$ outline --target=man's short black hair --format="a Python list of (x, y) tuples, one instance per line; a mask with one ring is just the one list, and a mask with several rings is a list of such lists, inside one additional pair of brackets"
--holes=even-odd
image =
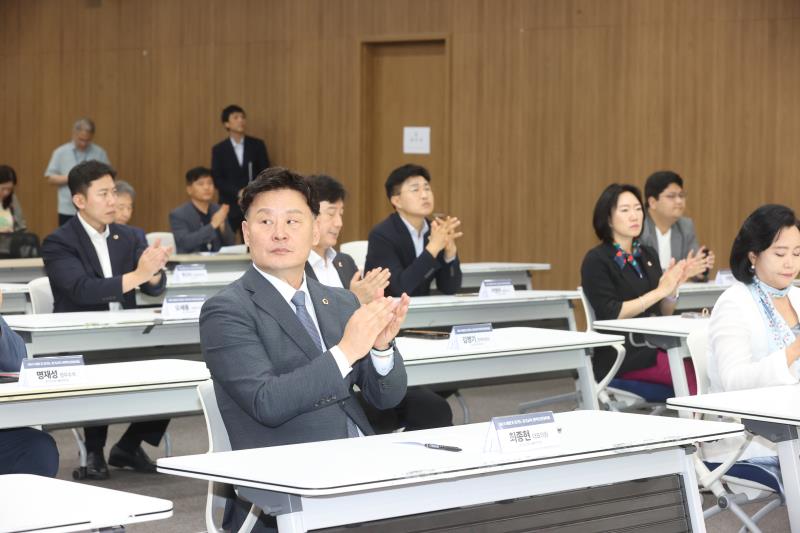
[(659, 195), (670, 185), (674, 183), (683, 189), (683, 179), (675, 172), (667, 170), (658, 171), (650, 175), (646, 181), (644, 191), (646, 200), (652, 197), (658, 200)]
[(186, 173), (185, 177), (187, 186), (192, 184), (199, 179), (206, 176), (212, 177), (212, 171), (208, 168), (200, 166), (191, 169)]
[(71, 169), (68, 175), (68, 186), (72, 195), (78, 194), (82, 194), (86, 195), (91, 182), (108, 175), (116, 179), (116, 171), (109, 165), (99, 161), (93, 160), (89, 160), (79, 163)]
[(224, 125), (229, 119), (231, 114), (236, 113), (241, 113), (246, 116), (246, 114), (242, 107), (232, 104), (227, 106), (222, 110), (221, 115), (221, 120)]
[(756, 209), (743, 223), (733, 242), (729, 260), (731, 271), (736, 279), (746, 284), (752, 283), (754, 275), (748, 253), (752, 252), (757, 255), (770, 247), (778, 236), (780, 231), (793, 226), (800, 229), (800, 224), (793, 210), (786, 206), (775, 204), (767, 204)]
[(617, 205), (619, 197), (622, 193), (627, 192), (632, 193), (641, 205), (642, 201), (641, 194), (638, 188), (633, 185), (612, 183), (603, 191), (598, 199), (594, 208), (593, 219), (593, 225), (595, 233), (600, 240), (606, 243), (614, 243), (613, 232), (610, 223), (610, 219), (613, 211)]
[(264, 170), (251, 182), (243, 190), (240, 205), (246, 219), (249, 207), (258, 195), (266, 192), (285, 189), (295, 190), (304, 196), (308, 206), (314, 216), (319, 216), (319, 204), (315, 192), (308, 182), (306, 178), (283, 167), (272, 167)]
[(340, 201), (345, 201), (346, 197), (346, 190), (340, 182), (334, 178), (328, 175), (320, 174), (322, 175), (312, 175), (307, 178), (310, 185), (314, 191), (319, 202), (325, 201), (330, 203), (334, 203)]
[(408, 179), (415, 176), (422, 176), (428, 182), (432, 181), (430, 175), (427, 169), (423, 166), (411, 164), (407, 164), (393, 170), (386, 180), (385, 187), (387, 198), (391, 199), (391, 197), (400, 193), (400, 189), (403, 183)]

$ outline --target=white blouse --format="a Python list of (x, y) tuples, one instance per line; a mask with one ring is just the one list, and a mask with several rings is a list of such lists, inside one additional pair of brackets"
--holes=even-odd
[[(720, 296), (712, 311), (709, 327), (708, 360), (708, 375), (710, 383), (710, 392), (717, 392), (773, 386), (797, 384), (800, 376), (800, 364), (796, 361), (791, 367), (787, 366), (785, 348), (769, 353), (768, 337), (770, 333), (763, 319), (756, 302), (745, 284), (737, 282)], [(800, 289), (792, 286), (788, 295), (791, 304), (800, 317)]]

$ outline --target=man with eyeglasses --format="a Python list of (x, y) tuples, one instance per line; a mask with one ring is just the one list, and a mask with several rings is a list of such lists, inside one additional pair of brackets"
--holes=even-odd
[(658, 251), (660, 263), (663, 269), (667, 269), (673, 261), (687, 260), (689, 277), (696, 281), (706, 281), (715, 259), (714, 253), (703, 246), (699, 246), (692, 220), (684, 215), (686, 204), (686, 194), (683, 188), (683, 179), (674, 171), (658, 171), (648, 177), (644, 189), (647, 208), (647, 215), (640, 238), (640, 243), (650, 246)]
[(434, 209), (434, 195), (430, 185), (431, 178), (427, 169), (418, 165), (406, 164), (392, 171), (385, 184), (386, 194), (396, 211), (372, 229), (369, 235), (365, 271), (381, 267), (390, 271), (389, 285), (385, 291), (387, 295), (399, 296), (405, 293), (411, 296), (429, 295), (432, 281), (436, 280), (438, 290), (447, 294), (453, 294), (461, 287), (462, 277), (456, 242), (462, 236), (459, 219), (450, 216), (429, 219)]

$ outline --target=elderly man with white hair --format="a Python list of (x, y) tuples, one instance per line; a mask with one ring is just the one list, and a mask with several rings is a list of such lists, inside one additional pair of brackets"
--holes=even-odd
[(110, 165), (105, 149), (92, 142), (95, 131), (94, 122), (88, 118), (80, 118), (74, 124), (72, 130), (72, 140), (56, 148), (53, 152), (49, 163), (45, 172), (45, 176), (49, 183), (58, 187), (58, 213), (59, 225), (63, 224), (76, 214), (76, 209), (72, 202), (72, 197), (67, 184), (67, 177), (71, 169), (80, 162), (91, 160), (96, 160)]

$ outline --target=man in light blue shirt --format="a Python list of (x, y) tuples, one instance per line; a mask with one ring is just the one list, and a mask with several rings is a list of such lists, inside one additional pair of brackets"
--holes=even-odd
[(91, 142), (95, 132), (95, 126), (92, 120), (88, 118), (81, 118), (74, 123), (72, 131), (72, 140), (60, 146), (54, 150), (47, 168), (45, 172), (45, 176), (49, 183), (58, 187), (58, 204), (59, 226), (63, 224), (76, 214), (76, 209), (72, 202), (72, 197), (67, 184), (69, 171), (78, 163), (89, 160), (95, 160), (111, 165), (104, 149)]

